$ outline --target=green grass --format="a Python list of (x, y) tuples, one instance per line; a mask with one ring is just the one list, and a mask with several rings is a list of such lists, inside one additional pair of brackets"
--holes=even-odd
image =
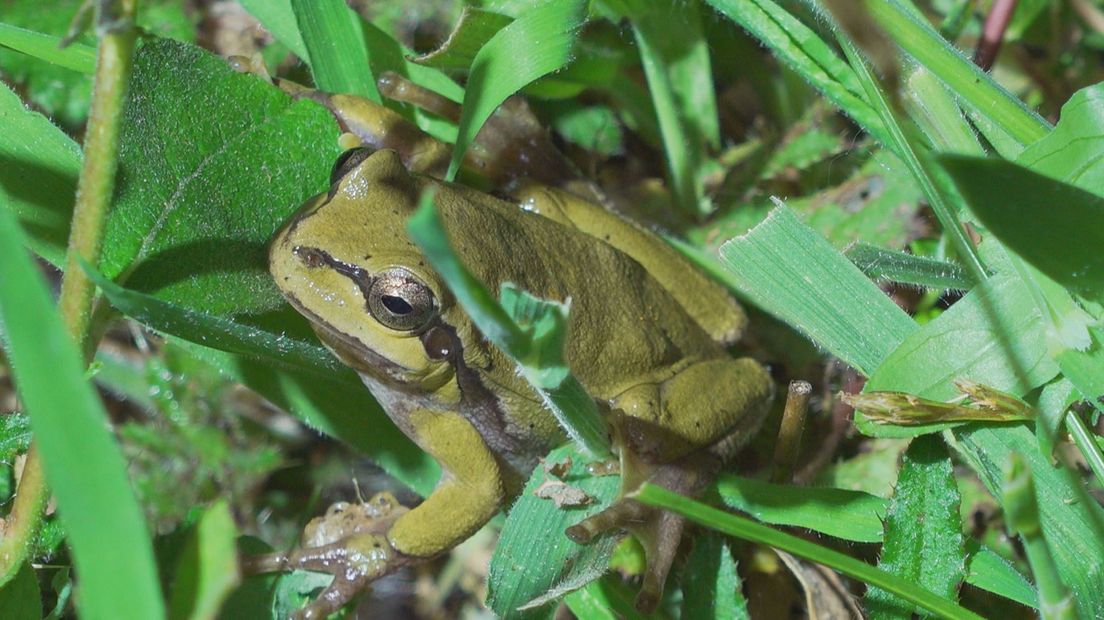
[[(413, 24), (387, 3), (361, 17), (340, 2), (242, 2), (276, 39), (258, 54), (275, 76), (378, 101), (453, 148), (447, 177), (501, 194), (479, 171), (464, 167), (465, 153), (521, 152), (490, 143), (529, 121), (495, 109), (518, 92), (572, 163), (563, 181), (652, 226), (753, 309), (749, 353), (769, 363), (778, 377), (811, 379), (818, 388), (801, 452), (815, 486), (766, 484), (767, 472), (751, 468), (722, 476), (701, 498), (687, 499), (649, 487), (640, 498), (684, 512), (715, 532), (701, 534), (655, 617), (745, 617), (768, 612), (750, 584), (767, 583), (761, 555), (768, 546), (830, 567), (870, 587), (861, 604), (871, 614), (902, 618), (922, 609), (941, 617), (1104, 616), (1104, 512), (1092, 492), (1104, 482), (1104, 455), (1094, 429), (1104, 390), (1104, 280), (1099, 222), (1104, 198), (1104, 77), (1095, 60), (1102, 46), (1073, 13), (1022, 9), (1014, 18), (996, 71), (982, 71), (967, 59), (983, 14), (930, 2), (868, 0), (865, 13), (840, 13), (841, 2), (568, 0), (502, 3), (493, 12), (425, 5)], [(101, 163), (39, 110), (71, 129), (84, 123), (97, 44), (92, 35), (58, 51), (66, 22), (18, 1), (0, 19), (0, 73), (17, 88), (0, 87), (0, 334), (0, 404), (0, 458), (12, 464), (32, 431), (58, 514), (35, 514), (20, 535), (29, 561), (0, 567), (0, 608), (33, 619), (56, 607), (88, 617), (215, 617), (219, 610), (275, 618), (301, 604), (319, 582), (307, 574), (238, 583), (235, 520), (282, 548), (335, 497), (351, 499), (347, 450), (367, 456), (389, 475), (364, 485), (430, 493), (440, 470), (393, 423), (280, 296), (266, 269), (267, 243), (278, 226), (308, 198), (325, 190), (342, 129), (318, 103), (294, 97), (189, 42), (213, 23), (153, 1), (140, 22), (153, 34), (138, 47), (121, 125), (111, 208), (99, 223), (72, 221), (77, 176)], [(631, 617), (635, 584), (618, 575), (640, 573), (640, 549), (608, 539), (580, 548), (561, 534), (585, 512), (560, 509), (531, 493), (548, 477), (539, 466), (506, 516), (490, 568), (488, 606), (499, 615), (540, 617), (560, 601), (587, 617)], [(617, 494), (617, 478), (590, 477), (583, 466), (608, 443), (597, 408), (562, 356), (567, 300), (539, 300), (516, 288), (487, 292), (454, 257), (428, 210), (409, 233), (491, 342), (509, 352), (579, 444), (562, 447), (549, 460), (573, 459), (570, 477), (602, 506)], [(1027, 403), (1033, 422), (983, 423), (938, 419), (893, 426), (856, 413), (852, 436), (832, 430), (833, 391), (877, 391), (947, 403), (963, 378)], [(98, 360), (86, 370), (27, 252), (61, 268), (72, 227), (103, 226), (103, 251), (84, 260), (104, 300), (85, 331)], [(458, 116), (382, 98), (375, 80), (387, 71), (460, 106)], [(458, 554), (433, 574), (436, 613), (455, 615), (483, 601), (454, 594), (462, 563)], [(746, 451), (768, 463), (773, 441), (768, 429)], [(870, 460), (894, 471), (878, 486), (860, 473)], [(835, 21), (859, 24), (891, 45), (852, 35)], [(1078, 450), (1091, 475), (1054, 456)], [(795, 529), (830, 538), (820, 545), (785, 532)], [(0, 492), (9, 501), (17, 478), (5, 473)], [(92, 136), (106, 119), (93, 118), (85, 129)]]

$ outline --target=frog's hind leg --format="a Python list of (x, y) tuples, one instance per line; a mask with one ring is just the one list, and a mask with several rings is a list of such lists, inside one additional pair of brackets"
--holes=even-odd
[[(565, 534), (576, 543), (587, 544), (600, 534), (621, 529), (628, 530), (640, 543), (645, 551), (646, 567), (641, 588), (634, 603), (638, 610), (647, 613), (655, 609), (662, 597), (666, 579), (680, 544), (686, 520), (680, 515), (646, 505), (629, 497), (623, 497), (604, 510), (567, 529)], [(628, 463), (622, 458), (622, 492), (634, 490), (645, 481), (691, 497), (697, 497), (713, 479), (720, 462), (710, 451), (701, 451), (669, 464), (652, 465), (637, 461)]]

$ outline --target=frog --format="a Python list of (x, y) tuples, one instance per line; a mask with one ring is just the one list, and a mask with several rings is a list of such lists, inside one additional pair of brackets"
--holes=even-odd
[[(472, 274), (491, 291), (507, 283), (542, 298), (568, 302), (565, 354), (568, 367), (594, 400), (606, 425), (621, 477), (620, 497), (607, 507), (562, 533), (581, 545), (609, 532), (628, 531), (642, 543), (647, 564), (636, 603), (642, 611), (656, 608), (685, 528), (683, 517), (638, 503), (631, 495), (646, 481), (689, 496), (699, 495), (759, 429), (773, 400), (774, 384), (766, 368), (750, 357), (734, 357), (728, 350), (745, 332), (748, 317), (733, 296), (652, 231), (568, 190), (515, 178), (507, 193), (496, 195), (439, 178), (439, 150), (426, 159), (428, 136), (420, 135), (407, 152), (357, 142), (336, 161), (327, 191), (307, 201), (277, 232), (270, 243), (269, 268), (274, 282), (291, 306), (306, 318), (323, 344), (343, 363), (355, 371), (394, 424), (442, 467), (441, 479), (430, 495), (413, 509), (399, 506), (392, 496), (371, 498), (368, 518), (355, 519), (343, 508), (334, 527), (313, 526), (298, 549), (251, 559), (251, 571), (304, 569), (333, 573), (334, 580), (298, 617), (319, 619), (341, 608), (378, 578), (447, 552), (477, 531), (511, 503), (543, 456), (567, 438), (538, 392), (520, 374), (513, 359), (487, 341), (406, 232), (406, 223), (424, 194), (430, 190), (453, 251)], [(383, 115), (394, 128), (394, 111), (352, 100), (345, 113)]]

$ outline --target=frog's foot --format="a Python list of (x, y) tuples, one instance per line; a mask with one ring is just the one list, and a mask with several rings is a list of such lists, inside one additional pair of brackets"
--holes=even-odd
[(242, 565), (244, 574), (251, 574), (297, 570), (305, 570), (333, 574), (333, 581), (313, 602), (296, 614), (295, 618), (306, 619), (324, 618), (340, 609), (368, 587), (369, 583), (417, 560), (395, 550), (386, 535), (394, 522), (409, 510), (399, 504), (390, 493), (380, 493), (367, 502), (356, 504), (340, 502), (330, 507), (325, 516), (312, 520), (304, 530), (300, 548), (287, 552), (278, 552), (243, 558)]
[(600, 534), (621, 529), (629, 530), (643, 546), (647, 563), (641, 587), (634, 604), (642, 613), (649, 613), (655, 609), (662, 597), (665, 582), (681, 540), (686, 518), (676, 514), (645, 505), (631, 498), (622, 498), (604, 510), (567, 529), (565, 534), (576, 543), (587, 544)]

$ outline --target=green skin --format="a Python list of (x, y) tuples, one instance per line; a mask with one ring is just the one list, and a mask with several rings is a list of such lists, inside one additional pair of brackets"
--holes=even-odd
[[(347, 169), (328, 194), (311, 199), (277, 234), (270, 249), (270, 271), (284, 295), (311, 323), (324, 343), (360, 376), (395, 424), (439, 462), (444, 473), (435, 491), (416, 508), (372, 521), (278, 558), (275, 568), (332, 566), (335, 561), (362, 571), (354, 579), (336, 582), (303, 616), (322, 617), (372, 580), (406, 564), (447, 551), (474, 533), (511, 500), (540, 458), (566, 437), (509, 357), (485, 341), (404, 231), (421, 193), (431, 187), (451, 244), (461, 260), (490, 291), (509, 281), (542, 298), (571, 300), (566, 355), (570, 368), (606, 414), (623, 473), (623, 496), (649, 480), (683, 493), (698, 493), (723, 463), (758, 429), (774, 391), (769, 375), (755, 360), (731, 358), (724, 347), (738, 338), (747, 321), (741, 309), (723, 289), (698, 272), (661, 239), (593, 204), (562, 191), (534, 185), (515, 190), (517, 204), (408, 171), (396, 152), (382, 149)], [(624, 500), (568, 532), (583, 543), (602, 531), (635, 523), (648, 555), (645, 608), (657, 601), (681, 532), (682, 520), (655, 513), (630, 500)]]

